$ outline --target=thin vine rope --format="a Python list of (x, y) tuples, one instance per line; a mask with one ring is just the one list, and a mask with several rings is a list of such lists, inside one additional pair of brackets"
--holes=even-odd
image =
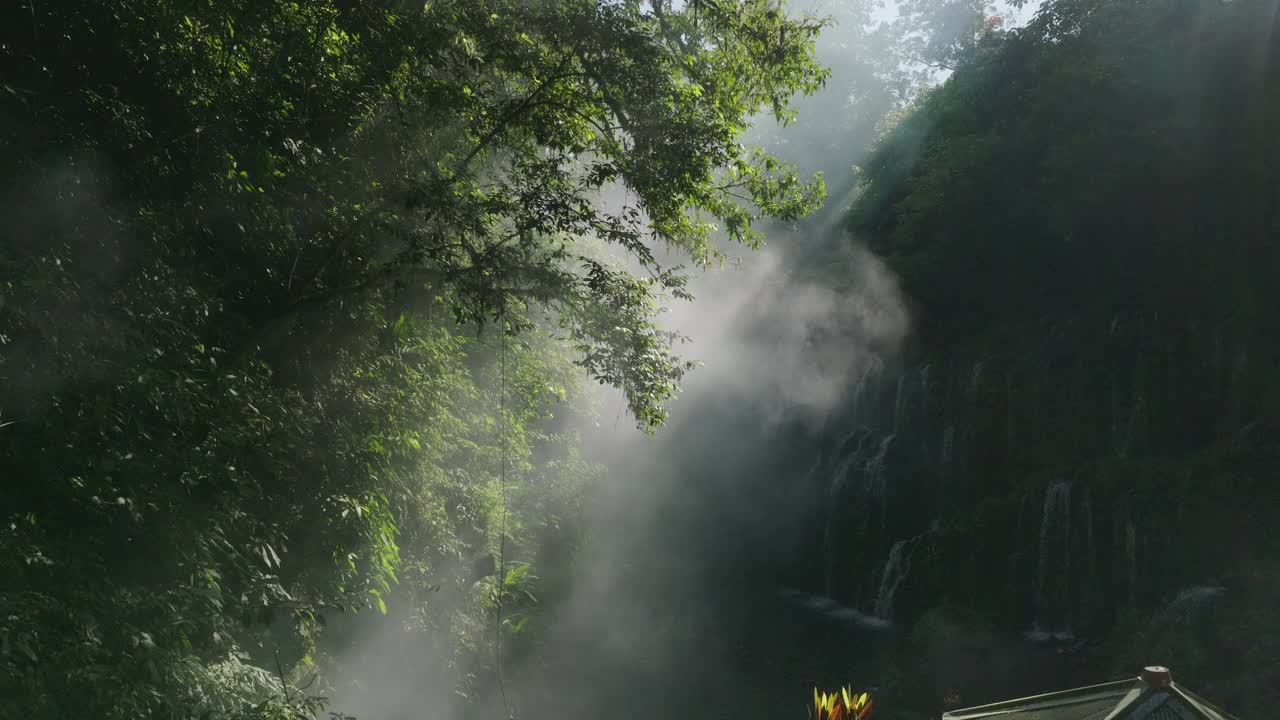
[(505, 587), (505, 546), (507, 517), (506, 472), (508, 461), (508, 453), (505, 406), (506, 391), (506, 316), (504, 308), (500, 316), (499, 330), (500, 334), (500, 377), (499, 422), (500, 459), (499, 486), (501, 503), (499, 548), (496, 601), (494, 649), (496, 676), (503, 704), (508, 720), (514, 719), (514, 713), (507, 696), (503, 676), (501, 654), (501, 638), (503, 599)]

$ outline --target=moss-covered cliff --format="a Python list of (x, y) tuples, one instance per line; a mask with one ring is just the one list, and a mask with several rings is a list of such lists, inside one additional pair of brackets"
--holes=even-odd
[(823, 560), (811, 583), (909, 626), (942, 606), (965, 609), (1000, 629), (1058, 643), (1093, 662), (1095, 679), (1155, 660), (1186, 668), (1205, 692), (1246, 693), (1245, 713), (1273, 701), (1280, 660), (1265, 639), (1280, 623), (1273, 594), (1280, 583), (1280, 548), (1273, 527), (1280, 504), (1280, 287), (1273, 278), (1280, 259), (1280, 81), (1279, 22), (1275, 0), (1167, 0), (1125, 3), (1057, 0), (1023, 30), (992, 35), (894, 130), (865, 164), (861, 196), (848, 219), (853, 235), (888, 259), (916, 304), (917, 334), (901, 368), (869, 379), (810, 479), (814, 498), (835, 501), (812, 541)]

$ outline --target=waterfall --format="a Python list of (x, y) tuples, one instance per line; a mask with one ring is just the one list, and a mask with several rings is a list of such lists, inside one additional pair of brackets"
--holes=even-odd
[(1225, 342), (1223, 325), (1221, 319), (1215, 324), (1213, 344), (1213, 356), (1212, 365), (1214, 372), (1213, 384), (1214, 390), (1214, 398), (1220, 405), (1224, 394), (1224, 370)]
[(910, 555), (909, 550), (913, 540), (899, 540), (893, 544), (881, 574), (881, 579), (874, 607), (874, 616), (887, 621), (892, 620), (894, 600), (899, 587), (907, 577), (910, 571)]
[(1149, 414), (1147, 397), (1144, 389), (1135, 396), (1135, 409), (1131, 418), (1130, 441), (1130, 453), (1134, 452), (1134, 442), (1138, 443), (1137, 451), (1141, 452), (1149, 435)]
[(1005, 371), (1005, 412), (1006, 446), (1005, 453), (1006, 459), (1014, 457), (1014, 450), (1017, 446), (1016, 424), (1015, 420), (1016, 414), (1014, 387), (1014, 376), (1012, 368)]
[[(864, 434), (858, 443), (842, 460), (832, 475), (828, 487), (824, 516), (823, 547), (823, 554), (825, 569), (825, 589), (828, 594), (832, 594), (837, 556), (837, 550), (834, 546), (833, 528), (840, 511), (838, 504), (839, 498), (853, 464), (861, 457), (866, 436)], [(838, 448), (842, 449), (852, 441), (859, 431), (854, 431), (845, 437)]]
[(1094, 525), (1091, 492), (1087, 485), (1083, 488), (1082, 506), (1083, 520), (1085, 524), (1086, 538), (1086, 547), (1088, 567), (1088, 583), (1085, 588), (1086, 595), (1092, 596), (1097, 581), (1096, 562), (1096, 552), (1094, 536)]
[[(1033, 634), (1039, 637), (1070, 637), (1070, 631), (1067, 626), (1070, 612), (1071, 564), (1071, 482), (1059, 482), (1048, 487), (1045, 493), (1040, 532), (1036, 592), (1036, 615)], [(1052, 596), (1050, 590), (1051, 575), (1055, 577)]]
[(943, 430), (941, 442), (941, 451), (939, 461), (943, 475), (949, 473), (950, 467), (953, 459), (955, 434), (956, 430), (954, 424), (948, 424)]
[(858, 421), (860, 415), (859, 411), (862, 403), (862, 399), (871, 377), (878, 369), (876, 362), (867, 362), (856, 382), (853, 389), (851, 404), (853, 411), (853, 418), (855, 422)]
[(1089, 555), (1091, 565), (1093, 564), (1095, 551), (1091, 493), (1087, 485), (1084, 489), (1082, 504), (1086, 526), (1086, 543)]
[(1085, 557), (1081, 567), (1084, 578), (1080, 578), (1080, 573), (1069, 581), (1075, 590), (1073, 599), (1077, 606), (1084, 607), (1087, 612), (1092, 612), (1096, 602), (1101, 595), (1098, 579), (1092, 495), (1091, 487), (1086, 484), (1082, 489), (1079, 508), (1084, 529), (1084, 547)]
[[(914, 436), (920, 438), (921, 444), (920, 452), (929, 454), (928, 442), (930, 433), (928, 429), (932, 427), (931, 421), (935, 415), (932, 409), (930, 390), (930, 383), (931, 367), (928, 363), (919, 369), (918, 396), (914, 410), (909, 414), (909, 418), (914, 418), (919, 427)], [(908, 430), (912, 430), (909, 425)]]
[(1131, 454), (1137, 429), (1145, 410), (1143, 406), (1143, 397), (1135, 379), (1128, 406), (1121, 400), (1116, 380), (1113, 375), (1111, 392), (1112, 396), (1112, 407), (1111, 430), (1113, 450), (1116, 457), (1127, 458)]
[[(847, 481), (849, 471), (853, 464), (862, 456), (867, 435), (864, 434), (858, 439), (858, 443), (847, 453), (831, 477), (828, 493), (830, 501), (835, 501)], [(844, 449), (861, 431), (855, 431), (844, 438), (839, 448)]]
[(968, 390), (970, 398), (976, 400), (978, 392), (986, 364), (986, 360), (979, 360), (972, 367)]
[(1123, 457), (1122, 451), (1120, 418), (1121, 414), (1119, 396), (1118, 382), (1113, 371), (1109, 376), (1110, 403), (1111, 407), (1110, 416), (1110, 439), (1113, 452), (1119, 457)]
[(880, 514), (880, 528), (883, 532), (887, 508), (886, 495), (887, 488), (886, 463), (887, 455), (895, 438), (895, 434), (889, 434), (882, 439), (876, 454), (869, 459), (865, 466), (868, 486), (868, 498), (870, 503), (879, 508)]
[(904, 393), (906, 376), (905, 373), (899, 375), (896, 385), (893, 418), (893, 432), (897, 433), (900, 426), (904, 403), (905, 398)]
[(1136, 528), (1130, 519), (1126, 522), (1125, 535), (1125, 555), (1127, 567), (1129, 601), (1130, 607), (1136, 607), (1137, 603), (1137, 539)]
[[(1020, 554), (1014, 551), (1010, 556), (1010, 568), (1006, 590), (1009, 595), (1008, 604), (1011, 612), (1018, 613), (1021, 606), (1020, 601), (1024, 597), (1022, 587), (1019, 581), (1023, 575)], [(1020, 494), (1016, 522), (1015, 538), (1017, 538), (1016, 542), (1020, 544), (1025, 536), (1025, 531), (1027, 527), (1027, 510), (1029, 503), (1027, 494)]]

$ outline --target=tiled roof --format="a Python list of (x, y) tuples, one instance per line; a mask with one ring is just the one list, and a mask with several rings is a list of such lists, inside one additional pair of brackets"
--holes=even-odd
[(1053, 693), (953, 711), (943, 714), (942, 720), (1237, 720), (1224, 711), (1174, 683), (1161, 687), (1154, 686), (1139, 678)]
[(975, 720), (979, 719), (1020, 720), (1104, 720), (1130, 692), (1134, 685), (1134, 681), (1122, 681), (1036, 696), (948, 712), (943, 715), (943, 720)]

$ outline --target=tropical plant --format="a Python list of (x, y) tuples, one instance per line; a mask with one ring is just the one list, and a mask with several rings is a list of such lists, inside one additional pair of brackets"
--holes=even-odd
[(815, 687), (813, 701), (813, 720), (866, 720), (872, 708), (872, 702), (867, 693), (853, 694), (847, 685), (838, 692), (827, 693), (821, 692)]

